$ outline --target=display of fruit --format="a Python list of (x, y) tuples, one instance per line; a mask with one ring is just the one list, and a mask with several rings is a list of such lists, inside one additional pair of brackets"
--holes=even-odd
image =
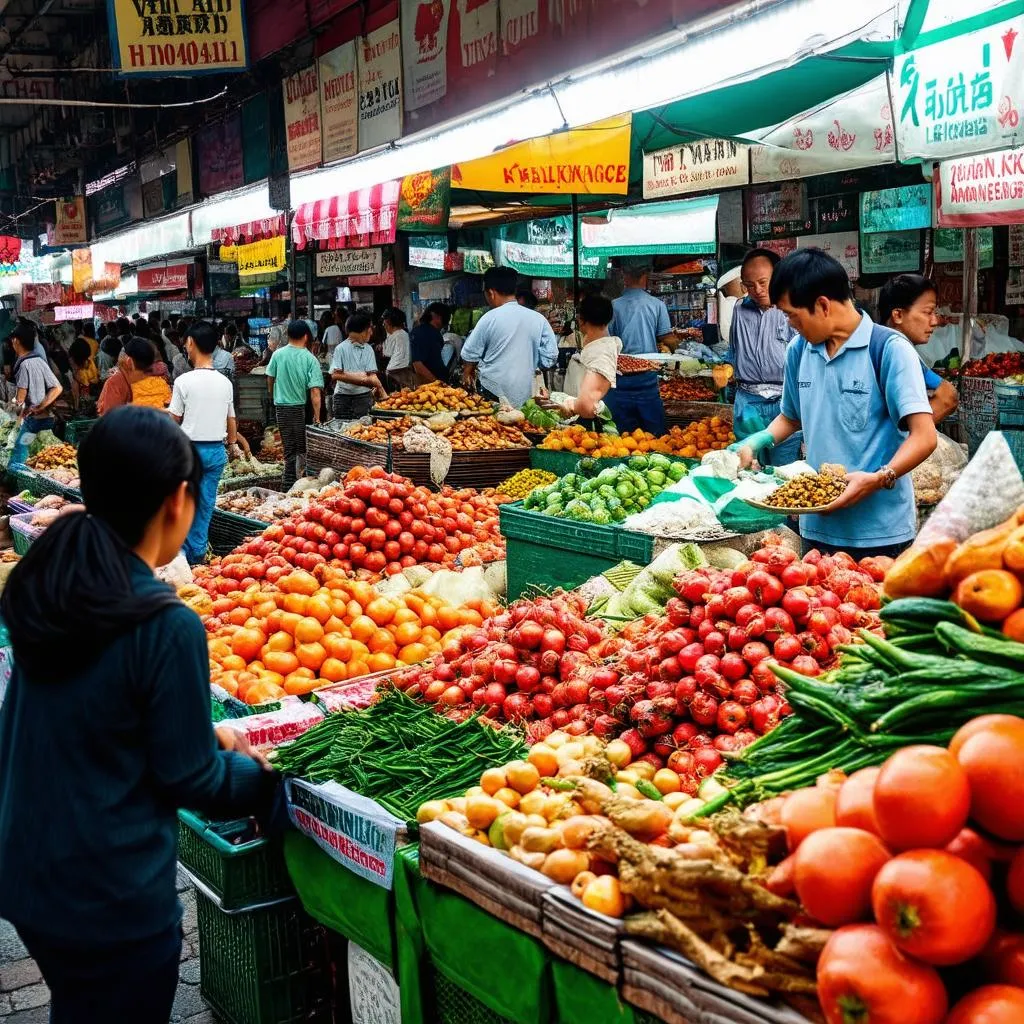
[(405, 411), (419, 413), (428, 413), (469, 411), (487, 413), (493, 412), (494, 408), (493, 404), (482, 396), (470, 393), (461, 388), (453, 387), (437, 382), (433, 382), (410, 389), (406, 389), (393, 393), (376, 404), (375, 408), (382, 410)]
[(688, 377), (676, 376), (661, 381), (659, 388), (662, 399), (666, 401), (715, 401), (717, 397), (717, 392), (710, 381), (703, 377)]
[(262, 462), (276, 463), (284, 461), (284, 450), (279, 429), (275, 427), (269, 427), (263, 432), (261, 445), (259, 451), (259, 457)]
[(422, 422), (408, 417), (402, 417), (398, 419), (379, 420), (368, 424), (357, 423), (347, 429), (346, 435), (363, 442), (382, 445), (387, 445), (389, 437), (393, 447), (400, 448), (404, 447), (402, 439), (404, 433), (412, 427), (415, 422)]
[(991, 353), (980, 359), (970, 360), (962, 366), (962, 376), (973, 377), (986, 377), (998, 379), (1005, 379), (1015, 375), (1024, 373), (1024, 353), (1018, 352), (1006, 352), (1002, 353)]
[(64, 443), (57, 443), (44, 448), (28, 459), (26, 464), (31, 468), (37, 470), (44, 470), (65, 467), (75, 468), (77, 464), (77, 451), (74, 446)]
[(623, 458), (633, 454), (658, 453), (696, 459), (710, 451), (727, 447), (735, 438), (726, 419), (714, 415), (690, 424), (684, 428), (675, 426), (665, 435), (659, 438), (648, 432), (638, 429), (621, 435), (588, 431), (579, 424), (551, 431), (540, 446), (543, 450), (564, 451), (596, 457)]
[(659, 364), (654, 361), (626, 354), (619, 354), (617, 361), (617, 369), (618, 373), (627, 375), (632, 374), (656, 371), (659, 369)]
[(294, 495), (286, 495), (278, 492), (258, 493), (261, 489), (255, 488), (248, 490), (230, 491), (218, 495), (216, 504), (218, 509), (267, 523), (286, 518), (295, 513), (303, 511), (316, 492), (306, 492)]
[(823, 507), (829, 505), (843, 494), (846, 488), (845, 472), (842, 467), (829, 468), (823, 467), (820, 473), (814, 474), (803, 474), (788, 481), (763, 499), (763, 503), (772, 507), (782, 509), (810, 509)]
[(674, 426), (663, 440), (674, 454), (687, 458), (700, 459), (709, 452), (723, 449), (736, 440), (729, 421), (723, 416), (710, 416), (691, 423), (685, 427)]
[(448, 439), (455, 451), (474, 451), (525, 448), (531, 447), (532, 443), (517, 427), (501, 423), (491, 416), (460, 418), (455, 424), (435, 429), (435, 433)]
[(496, 492), (501, 494), (514, 501), (524, 500), (535, 489), (553, 483), (557, 478), (554, 474), (547, 471), (536, 469), (526, 469), (518, 472), (504, 481), (495, 488)]

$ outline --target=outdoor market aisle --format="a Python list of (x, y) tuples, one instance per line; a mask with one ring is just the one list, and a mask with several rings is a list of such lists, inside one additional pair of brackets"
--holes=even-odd
[[(47, 1024), (49, 1017), (49, 994), (33, 961), (27, 957), (26, 951), (13, 927), (6, 921), (0, 920), (0, 1024)], [(199, 945), (194, 891), (183, 875), (178, 873), (178, 888), (184, 909), (183, 925), (185, 932), (179, 976), (179, 986), (170, 1020), (171, 1024), (216, 1024), (216, 1019), (204, 1002), (199, 991), (200, 972)]]

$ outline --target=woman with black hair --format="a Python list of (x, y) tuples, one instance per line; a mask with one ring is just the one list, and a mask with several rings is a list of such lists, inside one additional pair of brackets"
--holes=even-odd
[(216, 737), (211, 724), (207, 638), (202, 623), (153, 572), (176, 556), (192, 522), (202, 464), (190, 440), (164, 413), (127, 405), (104, 417), (83, 441), (78, 458), (85, 511), (63, 515), (38, 539), (11, 575), (0, 602), (14, 652), (13, 675), (0, 715), (0, 914), (13, 923), (51, 989), (51, 1024), (92, 1024), (115, 1019), (138, 1024), (167, 1024), (175, 994), (181, 941), (181, 911), (176, 898), (176, 808), (189, 807), (220, 818), (268, 812), (276, 787), (275, 777), (252, 757), (241, 753), (233, 732)]

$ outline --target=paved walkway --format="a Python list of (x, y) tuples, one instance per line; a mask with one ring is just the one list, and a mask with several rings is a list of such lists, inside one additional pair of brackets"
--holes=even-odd
[[(0, 1024), (47, 1024), (49, 1017), (49, 993), (34, 962), (28, 957), (25, 949), (12, 926), (0, 919)], [(184, 910), (183, 926), (185, 932), (178, 990), (171, 1017), (171, 1024), (215, 1024), (216, 1019), (206, 1007), (199, 993), (200, 969), (195, 897), (187, 881), (179, 874), (178, 886)]]

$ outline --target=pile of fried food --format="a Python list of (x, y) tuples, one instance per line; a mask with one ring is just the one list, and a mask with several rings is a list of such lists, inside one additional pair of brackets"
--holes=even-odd
[(841, 465), (825, 464), (817, 474), (803, 474), (790, 480), (764, 499), (764, 504), (781, 509), (810, 509), (821, 508), (830, 504), (838, 498), (846, 489), (846, 469)]
[(493, 404), (482, 396), (470, 393), (461, 388), (452, 387), (437, 381), (411, 389), (404, 389), (394, 393), (377, 403), (375, 408), (380, 410), (403, 411), (418, 413), (434, 413), (446, 411), (457, 412), (493, 412), (494, 408)]

